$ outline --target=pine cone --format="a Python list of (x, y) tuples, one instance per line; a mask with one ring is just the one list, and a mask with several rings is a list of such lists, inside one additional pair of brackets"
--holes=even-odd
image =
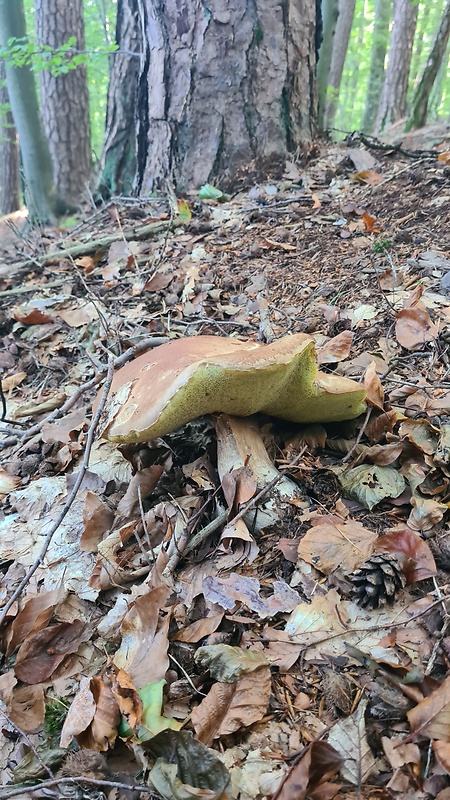
[(357, 603), (364, 608), (374, 609), (385, 603), (393, 604), (400, 590), (404, 588), (406, 581), (401, 565), (395, 554), (387, 552), (383, 553), (375, 553), (364, 562), (350, 577), (354, 587), (352, 594)]

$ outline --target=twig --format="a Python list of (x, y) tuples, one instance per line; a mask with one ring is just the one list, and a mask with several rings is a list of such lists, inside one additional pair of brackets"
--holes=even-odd
[(370, 418), (372, 411), (372, 406), (368, 405), (365, 418), (362, 426), (359, 431), (358, 435), (354, 443), (344, 458), (343, 458), (341, 463), (345, 463), (349, 461), (353, 453), (359, 444), (361, 440), (366, 428)]
[(35, 757), (41, 766), (44, 770), (51, 778), (55, 777), (50, 767), (44, 762), (39, 753), (33, 744), (27, 733), (18, 726), (13, 721), (4, 710), (0, 708), (0, 712), (3, 716), (9, 725), (13, 728), (16, 733), (18, 733), (33, 753)]
[[(153, 547), (146, 523), (144, 510), (143, 505), (141, 489), (141, 485), (138, 485), (137, 490), (141, 520), (143, 528), (145, 538), (150, 550), (152, 556), (153, 564), (155, 563), (156, 559), (155, 553)], [(147, 558), (148, 560), (148, 553)]]
[[(293, 460), (287, 465), (280, 470), (279, 475), (276, 476), (245, 504), (241, 510), (229, 521), (231, 525), (243, 518), (271, 489), (275, 487), (284, 476), (284, 473), (296, 465), (305, 452), (308, 447), (304, 446)], [(194, 536), (184, 549), (183, 555), (186, 555), (198, 546), (222, 524), (227, 520), (228, 512), (224, 512), (220, 515)]]
[[(105, 249), (113, 243), (124, 239), (128, 241), (143, 239), (149, 236), (155, 235), (168, 229), (174, 228), (182, 225), (181, 220), (173, 220), (153, 223), (143, 226), (138, 227), (130, 231), (117, 233), (83, 244), (74, 245), (65, 249), (53, 251), (37, 258), (40, 265), (44, 265), (50, 261), (70, 257), (76, 257), (88, 254), (102, 248)], [(26, 269), (31, 259), (11, 265), (17, 270)], [(36, 263), (36, 259), (32, 260)]]
[[(68, 412), (85, 392), (90, 390), (100, 383), (106, 375), (107, 370), (103, 370), (88, 381), (78, 387), (60, 408), (56, 409), (52, 412), (44, 419), (30, 428), (26, 433), (26, 437), (27, 441), (40, 432), (44, 424), (51, 422)], [(113, 361), (113, 368), (117, 369), (142, 352), (158, 345), (167, 343), (169, 339), (165, 337), (151, 337), (144, 340), (140, 343), (128, 349)], [(0, 449), (5, 447), (5, 443), (0, 441)]]
[(43, 545), (36, 559), (2, 610), (0, 617), (0, 627), (4, 622), (8, 612), (12, 605), (20, 596), (23, 590), (28, 584), (31, 578), (42, 563), (54, 535), (69, 511), (75, 499), (87, 471), (91, 449), (94, 441), (95, 433), (103, 411), (112, 382), (114, 370), (114, 363), (111, 359), (108, 366), (107, 375), (98, 407), (92, 421), (88, 432), (85, 451), (81, 467), (71, 492), (59, 515), (50, 528), (45, 538)]
[(140, 784), (130, 784), (104, 779), (97, 779), (81, 776), (72, 777), (64, 777), (49, 779), (33, 786), (23, 785), (10, 790), (3, 791), (4, 787), (0, 789), (0, 800), (8, 800), (15, 797), (23, 796), (25, 792), (29, 794), (54, 786), (61, 786), (63, 785), (76, 786), (80, 784), (84, 784), (114, 789), (114, 788), (143, 793), (148, 793), (155, 800), (160, 796), (151, 792), (151, 787)]

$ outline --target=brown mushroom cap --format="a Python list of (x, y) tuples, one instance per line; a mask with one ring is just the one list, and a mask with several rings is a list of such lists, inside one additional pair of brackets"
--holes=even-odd
[(208, 413), (223, 412), (237, 416), (248, 416), (260, 411), (282, 419), (300, 422), (335, 421), (353, 418), (365, 412), (364, 387), (347, 378), (319, 373), (315, 355), (314, 341), (304, 333), (284, 337), (268, 345), (212, 336), (185, 337), (161, 346), (139, 357), (119, 370), (114, 377), (105, 415), (106, 419), (102, 435), (114, 442), (143, 442), (172, 432), (191, 420)]

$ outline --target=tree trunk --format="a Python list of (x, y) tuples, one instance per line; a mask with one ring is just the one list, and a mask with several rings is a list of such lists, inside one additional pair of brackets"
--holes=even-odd
[(426, 124), (429, 98), (444, 55), (445, 54), (450, 34), (450, 0), (448, 0), (442, 15), (440, 23), (437, 31), (423, 72), (414, 96), (411, 116), (407, 126), (407, 130), (424, 126)]
[(168, 178), (185, 188), (219, 180), (225, 189), (250, 176), (255, 179), (282, 171), (287, 154), (296, 150), (312, 139), (316, 111), (315, 72), (315, 0), (234, 0), (211, 0), (207, 6), (199, 0), (184, 3), (179, 0), (139, 0), (140, 20), (144, 35), (139, 79), (138, 114), (137, 189), (145, 195)]
[[(42, 115), (52, 160), (54, 177), (58, 192), (71, 202), (77, 202), (82, 195), (91, 176), (91, 156), (88, 89), (85, 64), (55, 76), (50, 70), (43, 70), (39, 73), (40, 79)], [(83, 8), (83, 0), (35, 0), (36, 24), (36, 31), (39, 43), (57, 48), (65, 44), (70, 37), (76, 37), (76, 50), (85, 51)]]
[(391, 16), (392, 0), (375, 0), (375, 8), (374, 25), (369, 72), (369, 77), (364, 114), (362, 124), (362, 130), (366, 132), (371, 132), (374, 127), (377, 110), (379, 106), (385, 71), (385, 61), (389, 37), (389, 25)]
[(330, 128), (333, 124), (336, 112), (342, 75), (353, 21), (356, 0), (339, 0), (339, 12), (333, 44), (333, 48), (326, 97), (324, 120), (324, 128)]
[[(40, 116), (34, 76), (28, 66), (15, 67), (6, 63), (7, 88), (15, 125), (19, 135), (23, 169), (25, 177), (25, 189), (27, 206), (32, 219), (46, 221), (54, 219), (62, 209), (61, 200), (57, 197), (53, 182), (51, 159)], [(23, 4), (22, 0), (0, 0), (0, 45), (6, 47), (10, 38), (26, 38), (26, 31)]]
[(323, 130), (326, 98), (330, 69), (337, 18), (338, 18), (338, 0), (323, 0), (322, 7), (323, 33), (323, 38), (318, 57), (317, 75), (318, 97), (318, 127)]
[(409, 76), (409, 85), (415, 85), (418, 76), (421, 68), (423, 48), (428, 26), (431, 8), (431, 3), (422, 4), (422, 9), (419, 8), (418, 18), (417, 22), (412, 54), (411, 59), (411, 64)]
[(107, 197), (111, 194), (131, 194), (136, 170), (136, 136), (135, 131), (136, 119), (137, 86), (140, 64), (139, 54), (142, 40), (138, 0), (130, 0), (123, 2), (118, 2), (116, 29), (116, 41), (120, 51), (111, 57), (112, 63), (108, 93), (105, 140), (101, 160), (99, 190), (103, 196)]
[(11, 113), (6, 83), (4, 60), (0, 60), (0, 215), (9, 214), (19, 209), (21, 205), (20, 198), (20, 164), (18, 140), (13, 118)]
[(405, 116), (406, 108), (406, 99), (413, 42), (418, 12), (418, 3), (414, 0), (394, 0), (394, 21), (391, 39), (388, 64), (383, 85), (378, 112), (376, 117), (375, 130), (380, 131)]

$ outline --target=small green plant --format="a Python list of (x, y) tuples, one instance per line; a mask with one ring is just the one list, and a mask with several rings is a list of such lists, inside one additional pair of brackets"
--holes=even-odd
[(94, 61), (117, 50), (117, 45), (108, 45), (100, 50), (84, 51), (78, 51), (76, 37), (71, 37), (61, 46), (56, 48), (38, 43), (34, 37), (27, 37), (20, 38), (9, 38), (7, 47), (0, 48), (0, 57), (4, 59), (8, 65), (16, 67), (28, 66), (34, 71), (48, 70), (55, 77), (75, 69), (81, 64), (90, 64)]
[(45, 708), (44, 731), (48, 738), (52, 739), (59, 735), (61, 731), (68, 711), (69, 705), (63, 698), (57, 697), (50, 697)]
[(374, 243), (373, 248), (373, 252), (378, 253), (382, 253), (389, 249), (392, 243), (388, 240), (379, 240)]

